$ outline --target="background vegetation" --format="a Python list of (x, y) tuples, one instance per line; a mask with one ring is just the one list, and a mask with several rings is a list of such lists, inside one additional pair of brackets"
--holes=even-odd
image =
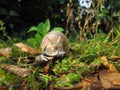
[[(71, 24), (71, 29), (75, 29), (78, 33), (80, 28), (81, 32), (90, 32), (95, 33), (96, 29), (102, 30), (103, 32), (107, 33), (112, 30), (111, 29), (115, 27), (117, 29), (119, 26), (119, 21), (120, 23), (119, 16), (119, 9), (120, 1), (118, 0), (115, 1), (111, 0), (93, 0), (93, 1), (90, 8), (86, 8), (82, 6), (79, 5), (79, 0), (73, 0), (75, 1), (69, 0), (53, 0), (49, 1), (35, 0), (27, 1), (29, 0), (16, 0), (12, 1), (8, 0), (1, 0), (0, 3), (0, 18), (3, 23), (4, 21), (4, 25), (6, 29), (6, 33), (10, 36), (12, 37), (12, 36), (16, 37), (18, 36), (24, 38), (30, 37), (28, 33), (27, 35), (27, 31), (31, 26), (36, 25), (41, 22), (43, 22), (47, 19), (49, 19), (52, 27), (58, 27), (56, 26), (62, 27), (66, 30), (67, 25), (65, 24), (69, 23), (67, 24), (73, 23)], [(2, 32), (0, 32), (1, 34), (0, 36), (2, 37)], [(70, 9), (74, 10), (72, 11), (68, 10)], [(73, 13), (73, 16), (70, 14)], [(80, 23), (77, 22), (81, 21), (80, 22)], [(72, 24), (76, 24), (74, 25), (72, 25)], [(80, 24), (79, 26), (77, 25)], [(69, 29), (70, 31), (70, 26)], [(80, 6), (80, 10), (79, 8)]]

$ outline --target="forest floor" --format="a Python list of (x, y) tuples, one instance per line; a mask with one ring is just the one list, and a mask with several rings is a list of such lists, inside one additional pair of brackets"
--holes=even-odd
[(35, 49), (37, 48), (32, 48), (26, 44), (22, 43), (12, 44), (9, 45), (5, 42), (0, 44), (0, 68), (0, 90), (107, 90), (120, 89), (120, 38), (118, 37), (117, 37), (112, 40), (110, 40), (103, 35), (97, 35), (96, 37), (91, 39), (84, 42), (78, 42), (80, 41), (73, 42), (69, 42), (69, 51), (66, 53), (68, 54), (65, 58), (60, 61), (58, 60), (53, 63), (47, 63), (46, 65), (42, 65), (34, 68), (33, 64), (35, 60), (36, 54), (39, 52)]

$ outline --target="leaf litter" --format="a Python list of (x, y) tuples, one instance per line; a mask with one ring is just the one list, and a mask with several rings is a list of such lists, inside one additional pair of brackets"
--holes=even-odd
[[(59, 78), (64, 81), (67, 80), (67, 82), (71, 83), (74, 85), (62, 86), (54, 86), (55, 82), (53, 82), (54, 80), (52, 82), (50, 86), (51, 86), (50, 90), (103, 90), (120, 89), (120, 74), (116, 67), (111, 63), (112, 59), (113, 61), (117, 60), (117, 62), (120, 58), (119, 56), (116, 56), (114, 55), (110, 57), (106, 56), (99, 56), (99, 60), (103, 63), (99, 64), (95, 63), (94, 64), (92, 63), (89, 65), (92, 69), (86, 73), (80, 74), (79, 75), (76, 71), (70, 74), (70, 72), (65, 73), (67, 70), (68, 72), (67, 68), (71, 69), (72, 71), (72, 67), (68, 65), (66, 65), (66, 68), (64, 66), (63, 70), (65, 70), (63, 74), (63, 71), (59, 71), (62, 73), (59, 73), (56, 75), (60, 74), (59, 76), (55, 76), (53, 75), (54, 79), (55, 77)], [(2, 64), (1, 67), (3, 69), (7, 72), (11, 72), (20, 77), (24, 78), (29, 76), (32, 75), (33, 71), (31, 69), (27, 68), (21, 67), (18, 65)], [(38, 51), (25, 44), (20, 42), (21, 43), (14, 44), (19, 48), (20, 48), (22, 52), (25, 52), (30, 54), (34, 54), (34, 55), (39, 53)], [(8, 48), (4, 49), (0, 49), (0, 56), (7, 56), (5, 57), (9, 58), (12, 52), (12, 48)], [(43, 72), (40, 73), (43, 73), (44, 75), (48, 75), (50, 74), (49, 69), (50, 71), (52, 65), (50, 63), (50, 67), (49, 65), (45, 66)], [(76, 69), (80, 69), (78, 68), (77, 67), (81, 67), (82, 66), (78, 64), (80, 62), (76, 60), (77, 64), (74, 61), (72, 62), (70, 61), (64, 62), (65, 64), (68, 63), (68, 64), (73, 63), (73, 67)], [(88, 65), (86, 64), (85, 65), (81, 65), (84, 67), (87, 67)], [(1, 78), (3, 75), (1, 72), (0, 74)], [(56, 64), (59, 65), (62, 63), (60, 62)], [(62, 66), (61, 66), (57, 68), (61, 68)], [(20, 62), (16, 63), (19, 64), (19, 63)], [(78, 66), (76, 67), (74, 66)], [(61, 70), (63, 69), (59, 69)], [(56, 72), (58, 72), (57, 70)]]

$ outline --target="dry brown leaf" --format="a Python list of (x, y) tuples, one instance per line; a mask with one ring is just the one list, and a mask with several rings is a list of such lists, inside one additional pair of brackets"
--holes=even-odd
[(107, 57), (111, 60), (115, 60), (114, 61), (120, 60), (120, 56), (116, 56), (112, 55), (111, 57)]
[(0, 90), (8, 90), (8, 87), (6, 86), (2, 86), (1, 85)]
[(109, 68), (110, 71), (114, 72), (118, 72), (118, 70), (113, 66), (114, 65), (110, 63), (105, 56), (103, 56), (99, 58), (103, 61), (104, 67), (105, 65), (108, 69)]
[(19, 43), (13, 44), (16, 46), (20, 48), (22, 50), (20, 51), (26, 52), (30, 54), (38, 54), (39, 52), (33, 48), (21, 42)]
[(81, 89), (86, 90), (91, 90), (91, 84), (94, 83), (90, 80), (86, 78), (83, 78), (82, 81), (82, 86), (83, 88)]
[(0, 78), (2, 78), (3, 74), (1, 72), (0, 74)]
[(103, 90), (103, 88), (99, 79), (99, 74), (97, 72), (93, 74), (94, 73), (91, 73), (87, 74), (85, 80), (83, 81), (86, 81), (92, 84), (91, 85), (90, 87), (93, 89), (91, 90)]
[(44, 69), (44, 74), (48, 74), (49, 68), (50, 68), (49, 64), (47, 64)]
[(8, 48), (10, 47), (3, 49), (2, 47), (0, 50), (0, 58), (2, 56), (6, 56), (8, 59), (10, 57), (12, 50), (12, 48)]
[(120, 73), (116, 73), (104, 71), (100, 71), (100, 80), (103, 87), (108, 90), (108, 89), (113, 90), (113, 89), (116, 90), (120, 90)]
[(31, 75), (31, 70), (26, 68), (22, 68), (18, 66), (14, 65), (7, 64), (3, 64), (1, 68), (9, 72), (11, 72), (23, 78), (27, 76)]
[(2, 55), (4, 54), (0, 53), (0, 57), (4, 56)]

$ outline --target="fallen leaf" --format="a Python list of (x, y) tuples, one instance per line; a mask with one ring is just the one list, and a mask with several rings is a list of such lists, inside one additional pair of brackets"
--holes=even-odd
[(0, 90), (8, 90), (8, 87), (6, 86), (2, 86), (1, 85)]
[(120, 73), (117, 73), (116, 71), (116, 73), (104, 71), (105, 70), (98, 72), (101, 74), (99, 75), (101, 83), (104, 88), (108, 90), (108, 89), (113, 90), (113, 89), (116, 90), (120, 90)]
[[(87, 81), (91, 83), (91, 86), (90, 86), (92, 90), (103, 90), (103, 88), (99, 79), (99, 75), (98, 71), (99, 71), (98, 69), (96, 73), (96, 70), (93, 74), (93, 71), (91, 74), (91, 72), (84, 75), (85, 79), (84, 81)], [(83, 79), (84, 79), (84, 78), (83, 77)]]
[(12, 48), (8, 48), (10, 47), (3, 49), (2, 47), (0, 50), (0, 56), (6, 56), (8, 59), (10, 57), (12, 50)]
[(27, 82), (27, 80), (22, 80), (22, 85), (20, 86), (25, 86)]
[(19, 66), (7, 64), (4, 64), (0, 67), (3, 69), (9, 72), (11, 72), (23, 78), (25, 78), (27, 76), (31, 75), (31, 69), (23, 68), (19, 67)]
[(2, 78), (3, 74), (1, 72), (0, 74), (0, 78)]
[(120, 56), (116, 56), (112, 55), (111, 57), (107, 57), (111, 60), (114, 61), (119, 61), (120, 60)]
[(86, 78), (83, 78), (82, 81), (82, 86), (83, 88), (81, 89), (86, 90), (91, 90), (91, 84), (94, 83), (90, 80)]
[(45, 66), (44, 70), (44, 74), (48, 74), (48, 72), (50, 68), (49, 63)]
[(115, 72), (119, 72), (118, 71), (113, 65), (113, 64), (110, 63), (105, 56), (101, 56), (103, 57), (100, 57), (103, 62), (103, 65), (107, 67), (108, 69), (109, 67), (109, 71)]
[(22, 50), (20, 51), (26, 52), (30, 54), (38, 54), (39, 52), (33, 48), (21, 42), (19, 43), (13, 44), (16, 46)]

